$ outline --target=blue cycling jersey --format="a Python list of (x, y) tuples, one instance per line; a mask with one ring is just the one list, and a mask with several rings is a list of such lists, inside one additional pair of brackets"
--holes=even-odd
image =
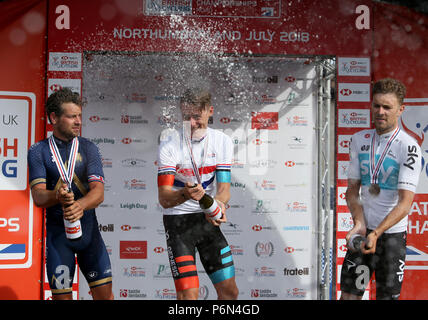
[[(95, 213), (95, 209), (86, 210), (81, 220), (82, 230), (82, 237), (74, 241), (68, 240), (65, 235), (62, 206), (58, 204), (46, 209), (47, 222), (46, 247), (46, 271), (52, 294), (68, 294), (72, 292), (72, 286), (75, 270), (75, 254), (82, 272), (91, 288), (110, 283), (112, 279), (111, 265), (108, 253), (98, 228), (98, 223)], [(79, 146), (73, 179), (72, 190), (76, 201), (86, 195), (89, 190), (89, 183), (94, 182), (104, 183), (104, 178), (100, 153), (96, 145), (85, 138), (79, 137)], [(28, 153), (29, 176), (30, 188), (41, 183), (46, 184), (46, 190), (54, 190), (60, 187), (61, 181), (60, 176), (49, 147), (48, 138), (31, 146)], [(67, 142), (54, 138), (63, 161), (68, 158), (73, 141)], [(69, 166), (66, 161), (65, 166)]]
[[(84, 196), (89, 191), (89, 183), (95, 181), (104, 183), (104, 176), (100, 154), (96, 145), (87, 139), (79, 136), (79, 148), (75, 166), (72, 188), (73, 193), (76, 200)], [(45, 182), (47, 190), (56, 190), (60, 185), (60, 176), (49, 147), (48, 138), (32, 145), (28, 152), (29, 178), (31, 188), (36, 185)], [(63, 224), (63, 212), (60, 204), (46, 208), (47, 218), (47, 224)], [(61, 156), (67, 167), (68, 160), (72, 142), (67, 142), (54, 138)], [(81, 220), (82, 224), (90, 217), (94, 216), (94, 209), (86, 210)]]

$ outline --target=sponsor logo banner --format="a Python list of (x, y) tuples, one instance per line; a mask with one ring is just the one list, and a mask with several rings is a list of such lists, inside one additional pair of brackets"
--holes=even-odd
[(28, 186), (27, 151), (34, 141), (34, 134), (36, 99), (34, 93), (20, 92), (10, 92), (0, 91), (0, 200), (3, 209), (0, 219), (0, 269), (28, 268), (32, 265), (33, 213), (33, 207)]
[(370, 102), (370, 84), (366, 83), (338, 83), (338, 101), (353, 102)]
[(120, 259), (147, 259), (147, 241), (120, 241)]
[(338, 128), (370, 128), (370, 109), (338, 109)]
[(49, 52), (49, 60), (48, 71), (75, 71), (80, 72), (82, 65), (82, 53), (73, 53), (53, 52)]
[(370, 76), (370, 58), (362, 58), (342, 57), (338, 57), (338, 76)]

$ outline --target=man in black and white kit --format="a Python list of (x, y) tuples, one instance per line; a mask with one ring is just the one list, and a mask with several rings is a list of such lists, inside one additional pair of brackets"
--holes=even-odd
[(343, 263), (341, 275), (341, 300), (361, 299), (373, 272), (375, 272), (376, 284), (376, 299), (395, 300), (399, 298), (403, 279), (406, 251), (406, 243), (408, 216), (416, 190), (421, 170), (421, 150), (416, 140), (399, 128), (398, 121), (405, 107), (403, 103), (406, 92), (405, 86), (397, 80), (386, 78), (375, 83), (373, 89), (373, 102), (371, 108), (375, 129), (362, 130), (352, 136), (350, 146), (350, 161), (348, 175), (348, 187), (346, 193), (346, 201), (353, 218), (354, 226), (347, 235), (348, 247), (351, 236), (357, 233), (367, 237), (365, 241), (357, 251), (348, 250)]

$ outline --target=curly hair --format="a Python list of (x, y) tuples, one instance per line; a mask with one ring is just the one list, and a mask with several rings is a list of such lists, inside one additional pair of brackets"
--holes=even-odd
[(62, 103), (73, 103), (79, 106), (82, 106), (82, 101), (78, 93), (73, 92), (68, 88), (62, 88), (49, 96), (46, 103), (46, 111), (49, 122), (52, 123), (50, 115), (53, 111), (57, 117), (60, 117), (64, 111), (62, 107)]
[(385, 78), (376, 82), (373, 87), (373, 91), (372, 94), (374, 95), (378, 93), (384, 94), (389, 93), (394, 93), (396, 96), (400, 105), (402, 105), (406, 94), (406, 89), (405, 85), (401, 82), (395, 79), (389, 78)]

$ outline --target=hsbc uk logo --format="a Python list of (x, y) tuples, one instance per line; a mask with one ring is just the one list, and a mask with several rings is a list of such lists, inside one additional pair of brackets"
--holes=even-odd
[(148, 141), (144, 139), (137, 139), (129, 137), (125, 137), (121, 139), (121, 142), (126, 145), (130, 144), (141, 143), (145, 143)]
[(349, 89), (344, 89), (340, 90), (340, 93), (344, 96), (350, 96), (352, 93), (353, 92)]
[(339, 83), (339, 89), (338, 87), (339, 97), (339, 101), (362, 102), (370, 102), (370, 83)]
[(259, 224), (256, 224), (251, 227), (252, 230), (258, 232), (258, 231), (267, 230), (274, 230), (277, 228), (270, 226), (263, 226)]
[(302, 166), (309, 165), (309, 163), (305, 162), (296, 162), (292, 160), (288, 160), (284, 162), (285, 167), (290, 168), (292, 168), (296, 166)]
[(125, 224), (121, 226), (121, 230), (124, 231), (139, 230), (143, 230), (147, 228), (140, 226), (133, 226), (126, 224)]

